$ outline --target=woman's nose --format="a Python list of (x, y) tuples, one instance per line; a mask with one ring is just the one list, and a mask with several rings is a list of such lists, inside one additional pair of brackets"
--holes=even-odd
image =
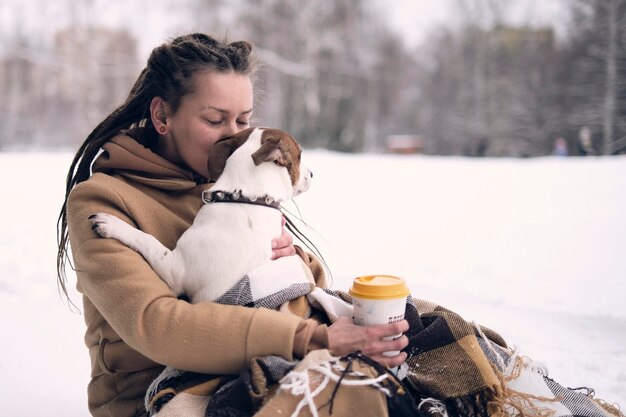
[(224, 136), (228, 136), (233, 135), (237, 133), (241, 130), (235, 120), (234, 122), (229, 122), (225, 124), (224, 129)]

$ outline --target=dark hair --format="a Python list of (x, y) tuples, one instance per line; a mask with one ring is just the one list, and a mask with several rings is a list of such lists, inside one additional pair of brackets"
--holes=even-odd
[(168, 105), (171, 112), (175, 113), (179, 107), (182, 98), (194, 91), (194, 76), (201, 71), (232, 72), (244, 75), (250, 75), (256, 70), (256, 62), (252, 53), (253, 46), (247, 41), (231, 42), (219, 41), (201, 32), (177, 37), (155, 48), (152, 52), (145, 67), (134, 84), (125, 102), (101, 122), (89, 135), (78, 150), (70, 166), (67, 177), (65, 198), (57, 223), (57, 275), (59, 288), (68, 298), (67, 287), (66, 266), (68, 243), (67, 204), (69, 195), (75, 185), (88, 179), (91, 174), (91, 165), (102, 146), (122, 130), (137, 126), (143, 126), (154, 129), (150, 116), (150, 105), (153, 97), (161, 97)]

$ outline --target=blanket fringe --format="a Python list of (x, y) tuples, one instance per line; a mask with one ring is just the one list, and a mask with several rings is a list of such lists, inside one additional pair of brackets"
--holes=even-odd
[(592, 401), (606, 411), (611, 415), (618, 417), (626, 417), (621, 411), (619, 403), (614, 403), (610, 404), (602, 399), (595, 398), (595, 391), (593, 388), (585, 387), (570, 388), (569, 389), (580, 392), (585, 391), (584, 395), (585, 395)]
[[(545, 377), (549, 376), (547, 369), (542, 363), (534, 361), (525, 356), (520, 356), (514, 348), (510, 359), (513, 363), (510, 375), (506, 376), (500, 371), (505, 368), (503, 361), (492, 345), (492, 341), (486, 337), (478, 324), (473, 322), (479, 336), (487, 342), (488, 347), (497, 360), (498, 364), (490, 364), (500, 383), (495, 392), (501, 391), (501, 395), (496, 395), (493, 400), (489, 402), (490, 416), (529, 417), (552, 417), (556, 411), (550, 408), (537, 406), (536, 402), (559, 402), (564, 399), (560, 397), (549, 398), (521, 392), (510, 388), (508, 383), (520, 377), (522, 370), (527, 369)], [(610, 404), (601, 399), (594, 398), (594, 391), (590, 389), (586, 396), (608, 413), (616, 417), (626, 417), (617, 403)]]
[(480, 392), (461, 397), (452, 398), (445, 402), (446, 407), (451, 411), (453, 415), (475, 417), (551, 417), (555, 414), (555, 410), (537, 405), (536, 401), (549, 402), (559, 402), (560, 398), (551, 398), (524, 393), (510, 388), (507, 384), (521, 375), (521, 370), (525, 365), (521, 358), (517, 356), (513, 374), (506, 376), (492, 363), (492, 368), (498, 379), (498, 385)]
[(549, 408), (536, 405), (535, 401), (550, 402), (558, 402), (562, 399), (557, 397), (550, 398), (521, 392), (510, 388), (509, 382), (519, 378), (523, 369), (528, 369), (543, 376), (547, 376), (548, 372), (546, 367), (541, 363), (533, 361), (527, 357), (521, 357), (514, 348), (510, 360), (512, 362), (512, 370), (509, 376), (505, 376), (506, 367), (503, 360), (493, 346), (493, 342), (485, 335), (481, 328), (476, 322), (472, 322), (479, 336), (484, 340), (496, 359), (497, 364), (489, 362), (498, 380), (498, 386), (495, 387), (494, 394), (488, 402), (489, 416), (530, 417), (550, 417), (555, 414), (555, 410)]
[(594, 398), (592, 394), (590, 397), (592, 401), (593, 401), (601, 407), (610, 414), (617, 417), (626, 417), (621, 411), (620, 405), (618, 403), (614, 403), (610, 404), (604, 400), (595, 398)]
[(451, 411), (451, 415), (467, 417), (508, 417), (503, 408), (504, 400), (500, 392), (496, 389), (486, 389), (479, 392), (464, 396), (452, 398), (445, 401), (446, 408)]
[(536, 401), (551, 402), (559, 402), (560, 398), (549, 398), (521, 392), (511, 388), (508, 383), (520, 377), (523, 369), (528, 369), (544, 376), (547, 375), (547, 370), (542, 364), (533, 362), (528, 357), (526, 361), (513, 350), (509, 365), (513, 367), (508, 377), (505, 373), (507, 366), (492, 344), (493, 342), (484, 333), (477, 323), (472, 322), (478, 337), (482, 338), (495, 358), (496, 363), (489, 362), (497, 381), (493, 386), (465, 396), (448, 399), (446, 405), (453, 415), (476, 417), (551, 417), (556, 413), (551, 408), (537, 406)]
[(536, 404), (537, 401), (546, 402), (558, 402), (563, 399), (559, 397), (546, 397), (520, 392), (509, 387), (508, 383), (520, 377), (521, 373), (524, 368), (529, 368), (533, 371), (545, 376), (546, 372), (544, 367), (540, 366), (535, 366), (526, 362), (515, 351), (510, 361), (514, 361), (512, 371), (510, 375), (506, 376), (494, 369), (500, 381), (500, 386), (503, 390), (504, 396), (503, 411), (508, 407), (509, 411), (502, 415), (508, 415), (512, 417), (550, 417), (554, 415), (556, 411), (546, 407), (541, 407)]

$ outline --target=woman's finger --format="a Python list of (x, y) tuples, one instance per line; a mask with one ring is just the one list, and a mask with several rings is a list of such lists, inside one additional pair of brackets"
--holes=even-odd
[(363, 353), (369, 356), (378, 355), (384, 352), (394, 351), (398, 351), (404, 349), (408, 344), (408, 338), (403, 335), (397, 339), (388, 341), (382, 340), (378, 340), (369, 342), (362, 350)]
[(388, 337), (396, 335), (402, 333), (406, 332), (409, 328), (408, 322), (405, 320), (401, 320), (401, 321), (389, 324), (366, 326), (366, 332), (368, 339), (375, 340), (381, 339), (384, 337)]
[(276, 249), (272, 251), (272, 259), (277, 259), (283, 257), (295, 255), (296, 253), (295, 247), (292, 245), (282, 249)]
[(296, 253), (295, 248), (293, 244), (293, 238), (283, 227), (281, 236), (272, 240), (272, 259), (277, 259), (281, 257), (295, 255)]

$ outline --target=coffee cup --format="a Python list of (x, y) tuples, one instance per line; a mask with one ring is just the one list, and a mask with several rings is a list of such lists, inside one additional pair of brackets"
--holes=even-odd
[[(399, 277), (388, 275), (372, 275), (368, 276), (362, 276), (355, 278), (349, 292), (352, 297), (353, 303), (353, 319), (355, 324), (365, 326), (371, 325), (388, 324), (403, 320), (405, 316), (406, 300), (410, 293), (404, 279)], [(390, 357), (398, 355), (401, 351), (389, 351), (382, 354)], [(384, 338), (384, 340), (394, 340), (402, 336), (401, 332), (400, 334)]]

